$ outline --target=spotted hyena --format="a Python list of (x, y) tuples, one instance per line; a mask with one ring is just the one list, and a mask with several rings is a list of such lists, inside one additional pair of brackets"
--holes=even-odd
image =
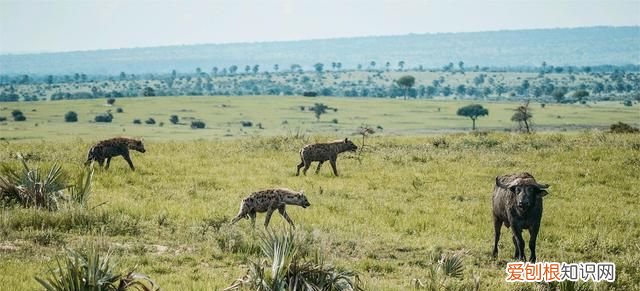
[(305, 208), (310, 206), (310, 205), (302, 190), (298, 192), (289, 189), (281, 188), (277, 188), (273, 189), (267, 189), (254, 192), (242, 201), (240, 205), (240, 210), (238, 214), (230, 223), (234, 224), (243, 218), (251, 218), (252, 226), (255, 227), (256, 212), (267, 212), (264, 225), (267, 227), (269, 223), (272, 213), (277, 209), (280, 214), (284, 217), (291, 226), (295, 228), (295, 226), (293, 222), (286, 212), (285, 207), (287, 205), (297, 205)]
[(316, 174), (318, 173), (322, 165), (325, 161), (329, 160), (333, 170), (334, 175), (338, 177), (338, 173), (336, 165), (337, 155), (346, 151), (356, 151), (358, 147), (351, 141), (346, 138), (344, 140), (340, 140), (327, 143), (321, 143), (306, 145), (301, 149), (300, 154), (301, 162), (297, 166), (297, 171), (296, 176), (299, 176), (301, 168), (304, 167), (303, 172), (305, 175), (312, 162), (317, 161), (319, 162), (316, 170)]
[(132, 170), (136, 170), (130, 158), (129, 149), (143, 153), (146, 151), (141, 140), (121, 137), (101, 141), (90, 148), (85, 165), (89, 165), (92, 161), (97, 161), (102, 168), (105, 158), (106, 160), (106, 164), (105, 169), (109, 169), (111, 158), (121, 155), (127, 162)]

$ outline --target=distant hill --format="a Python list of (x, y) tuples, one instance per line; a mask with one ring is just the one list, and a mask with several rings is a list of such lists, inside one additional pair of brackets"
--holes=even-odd
[(462, 60), (467, 67), (478, 65), (499, 67), (528, 66), (538, 66), (544, 61), (551, 65), (572, 65), (579, 66), (611, 64), (615, 65), (640, 64), (640, 26), (630, 27), (598, 27), (563, 29), (544, 29), (463, 33), (416, 34), (397, 36), (384, 36), (278, 42), (191, 45), (56, 53), (13, 55), (0, 55), (0, 74), (61, 74), (82, 73), (89, 74), (148, 73), (167, 73), (174, 69), (180, 72), (192, 72), (199, 66), (203, 72), (210, 72), (213, 66), (221, 68), (237, 65), (242, 71), (244, 66), (259, 64), (261, 70), (272, 70), (274, 64), (278, 64), (281, 70), (288, 69), (291, 64), (298, 64), (308, 70), (317, 62), (324, 63), (326, 69), (333, 62), (341, 62), (343, 69), (355, 68), (360, 63), (366, 69), (371, 61), (376, 61), (376, 67), (381, 68), (388, 60), (395, 69), (399, 61), (406, 61), (405, 69), (422, 65), (427, 68), (441, 67), (451, 62), (456, 64)]

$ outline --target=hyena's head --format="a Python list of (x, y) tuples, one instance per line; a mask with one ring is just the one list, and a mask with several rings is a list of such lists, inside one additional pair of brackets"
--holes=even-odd
[(131, 140), (133, 141), (129, 142), (129, 149), (135, 150), (142, 153), (145, 153), (146, 151), (142, 140)]
[(296, 204), (304, 208), (306, 208), (310, 206), (311, 205), (308, 200), (304, 194), (303, 190), (300, 190), (299, 193), (295, 194), (294, 197)]
[(350, 151), (354, 152), (359, 148), (350, 140), (348, 140), (348, 138), (345, 138), (343, 147), (346, 151)]

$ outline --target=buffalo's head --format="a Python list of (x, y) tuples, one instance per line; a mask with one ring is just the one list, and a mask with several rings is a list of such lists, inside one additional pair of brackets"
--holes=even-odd
[(496, 180), (496, 185), (501, 188), (507, 189), (513, 196), (515, 202), (515, 206), (521, 211), (525, 211), (535, 204), (537, 200), (548, 194), (547, 189), (550, 185), (537, 183), (533, 177), (529, 175), (528, 177), (517, 177), (512, 181), (505, 184), (497, 177)]

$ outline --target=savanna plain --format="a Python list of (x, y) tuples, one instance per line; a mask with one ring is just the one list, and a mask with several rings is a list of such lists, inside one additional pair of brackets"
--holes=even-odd
[[(111, 107), (105, 106), (104, 100), (16, 102), (2, 104), (0, 115), (19, 108), (28, 118), (23, 122), (4, 121), (0, 126), (0, 158), (4, 167), (19, 169), (22, 164), (16, 157), (19, 152), (31, 167), (48, 167), (57, 162), (69, 177), (81, 175), (88, 148), (98, 140), (116, 136), (144, 137), (146, 153), (131, 152), (136, 171), (132, 172), (122, 158), (114, 158), (109, 170), (96, 169), (87, 208), (62, 207), (56, 211), (10, 207), (0, 207), (0, 290), (32, 290), (41, 288), (33, 276), (42, 276), (66, 250), (93, 247), (112, 252), (122, 268), (135, 266), (137, 271), (148, 275), (165, 290), (221, 290), (246, 273), (249, 262), (261, 259), (256, 237), (263, 231), (264, 214), (258, 214), (255, 231), (246, 219), (231, 227), (228, 222), (237, 214), (240, 201), (253, 191), (271, 187), (303, 189), (312, 206), (306, 209), (289, 205), (287, 211), (296, 224), (296, 234), (307, 247), (321, 250), (327, 262), (357, 272), (365, 290), (404, 290), (421, 287), (415, 282), (427, 282), (434, 274), (428, 271), (443, 254), (459, 253), (465, 266), (461, 277), (444, 277), (437, 283), (445, 290), (468, 290), (479, 282), (481, 290), (534, 290), (545, 287), (536, 283), (518, 284), (505, 282), (505, 267), (514, 250), (505, 227), (497, 260), (491, 257), (493, 234), (490, 198), (496, 176), (525, 171), (534, 175), (539, 182), (552, 185), (544, 201), (544, 213), (537, 245), (538, 261), (567, 262), (614, 262), (618, 269), (615, 283), (586, 284), (584, 288), (603, 290), (640, 290), (640, 135), (607, 133), (608, 125), (621, 121), (637, 126), (640, 116), (638, 109), (613, 102), (583, 105), (532, 104), (535, 134), (506, 132), (515, 126), (509, 119), (518, 103), (483, 103), (490, 115), (478, 119), (479, 132), (469, 133), (471, 120), (456, 115), (456, 109), (471, 102), (374, 99), (280, 97), (255, 96), (251, 97), (165, 97), (120, 99)], [(360, 148), (357, 152), (338, 156), (339, 177), (334, 177), (327, 163), (314, 175), (315, 163), (306, 176), (294, 176), (300, 148), (305, 144), (345, 138), (352, 138)], [(321, 115), (319, 120), (306, 108), (320, 102), (338, 109)], [(113, 109), (113, 123), (93, 123), (92, 116)], [(275, 213), (268, 228), (279, 230), (288, 228), (287, 222)], [(375, 129), (362, 146), (362, 137), (354, 132), (363, 124)], [(78, 113), (79, 122), (65, 124), (63, 116), (70, 109)], [(144, 120), (152, 117), (164, 126), (131, 123), (136, 118)], [(206, 123), (205, 129), (191, 129), (187, 122), (198, 119)], [(177, 125), (169, 122), (170, 115), (180, 116)], [(242, 126), (241, 121), (252, 121), (252, 127)]]

